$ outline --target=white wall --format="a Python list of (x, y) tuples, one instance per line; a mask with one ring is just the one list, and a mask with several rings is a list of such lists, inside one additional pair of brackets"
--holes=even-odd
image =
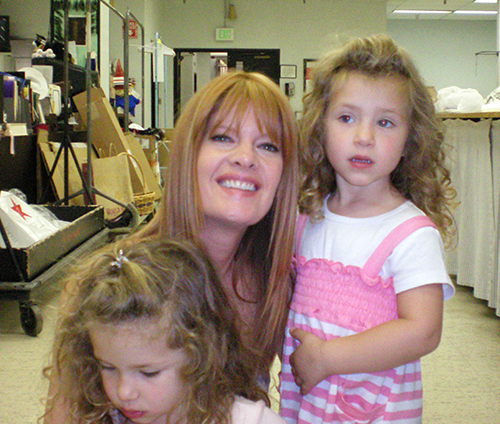
[(224, 26), (223, 0), (214, 1), (200, 0), (163, 2), (163, 24), (160, 30), (164, 42), (171, 48), (274, 48), (280, 49), (282, 64), (297, 65), (297, 79), (281, 79), (282, 88), (285, 82), (295, 82), (295, 96), (290, 100), (295, 111), (301, 111), (303, 79), (303, 58), (317, 58), (323, 51), (337, 42), (337, 35), (344, 37), (365, 35), (386, 31), (386, 8), (384, 0), (306, 0), (306, 2), (299, 0), (239, 0), (234, 2), (238, 18), (234, 21), (226, 20), (226, 26), (234, 28), (235, 36), (232, 42), (215, 42), (215, 29)]
[(387, 20), (387, 33), (401, 45), (406, 48), (415, 60), (428, 86), (434, 86), (437, 90), (451, 86), (457, 86), (461, 88), (473, 88), (477, 90), (485, 97), (497, 86), (497, 56), (474, 54), (481, 51), (496, 51), (496, 20), (447, 20), (408, 20)]
[(50, 0), (0, 0), (0, 14), (10, 16), (10, 35), (19, 38), (35, 39), (37, 33), (44, 36), (48, 35), (50, 19)]

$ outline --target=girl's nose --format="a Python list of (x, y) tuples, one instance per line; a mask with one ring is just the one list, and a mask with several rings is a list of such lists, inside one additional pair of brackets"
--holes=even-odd
[(125, 377), (120, 377), (117, 386), (117, 396), (122, 402), (126, 402), (134, 400), (138, 397), (138, 392), (131, 380)]
[(257, 160), (254, 146), (252, 142), (247, 140), (240, 140), (233, 151), (231, 160), (234, 164), (242, 167), (255, 168)]
[(354, 142), (361, 146), (369, 146), (373, 145), (375, 141), (374, 134), (372, 126), (366, 123), (360, 123), (357, 127), (357, 131), (355, 135)]

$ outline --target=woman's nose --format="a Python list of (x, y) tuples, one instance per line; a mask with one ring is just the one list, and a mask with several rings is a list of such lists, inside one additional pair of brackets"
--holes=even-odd
[(239, 166), (251, 168), (255, 167), (257, 161), (255, 149), (253, 143), (247, 140), (240, 140), (233, 151), (232, 158), (233, 163)]

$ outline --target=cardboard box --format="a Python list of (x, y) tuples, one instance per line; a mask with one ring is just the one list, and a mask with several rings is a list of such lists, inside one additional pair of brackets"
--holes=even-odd
[[(104, 228), (104, 209), (100, 206), (49, 206), (48, 208), (60, 219), (71, 223), (54, 234), (25, 249), (14, 249), (14, 253), (21, 268), (25, 273), (29, 282), (52, 265), (58, 260)], [(21, 279), (17, 272), (14, 264), (7, 249), (0, 249), (0, 281), (11, 282), (20, 282)]]
[[(113, 109), (101, 88), (92, 88), (90, 106), (92, 143), (98, 153), (99, 157), (106, 157), (110, 155), (117, 155), (124, 152), (134, 155), (140, 163), (148, 163), (147, 159), (138, 141), (134, 139), (133, 135), (124, 133), (115, 114)], [(131, 181), (133, 192), (139, 194), (145, 191), (155, 191), (155, 201), (161, 197), (161, 189), (158, 188), (158, 183), (152, 184), (151, 175), (145, 175), (152, 172), (149, 165), (143, 169), (148, 186), (144, 187), (140, 170), (131, 162), (130, 171)], [(83, 92), (73, 97), (73, 100), (81, 116), (83, 122), (86, 123), (87, 117), (87, 92)], [(140, 149), (132, 149), (137, 145), (129, 140), (134, 140)], [(131, 149), (132, 142), (134, 144)]]
[(167, 167), (168, 162), (169, 150), (169, 145), (170, 141), (168, 140), (162, 140), (158, 145), (158, 157), (160, 169), (163, 170)]
[(139, 142), (141, 146), (151, 167), (153, 167), (156, 161), (157, 143), (158, 143), (155, 135), (148, 135), (134, 134), (134, 136)]
[[(153, 191), (155, 194), (154, 199), (159, 200), (162, 195), (162, 189), (159, 184), (158, 179), (155, 175), (137, 139), (130, 133), (125, 136), (126, 147), (126, 151), (137, 159), (137, 163), (132, 160), (131, 162), (135, 168), (140, 167), (144, 175), (145, 183), (145, 191)], [(141, 170), (136, 169), (137, 174), (141, 174)]]

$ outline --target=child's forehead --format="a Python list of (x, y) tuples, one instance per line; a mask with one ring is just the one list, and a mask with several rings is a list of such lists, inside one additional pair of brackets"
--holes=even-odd
[(382, 83), (387, 84), (395, 88), (399, 87), (402, 88), (407, 89), (408, 85), (407, 79), (400, 75), (394, 74), (376, 74), (354, 70), (339, 73), (338, 77), (333, 79), (331, 85), (332, 91), (337, 91), (343, 88), (347, 84), (351, 83), (355, 81), (360, 81), (367, 84), (373, 84)]
[(106, 323), (97, 321), (90, 324), (88, 328), (90, 336), (105, 338), (120, 338), (125, 341), (128, 339), (132, 344), (136, 339), (141, 339), (147, 341), (154, 341), (160, 338), (165, 341), (169, 326), (164, 319), (158, 318), (143, 318), (139, 319), (135, 319), (118, 322)]
[(354, 87), (365, 87), (366, 90), (375, 87), (389, 91), (393, 94), (396, 94), (406, 102), (410, 103), (409, 86), (408, 81), (404, 78), (398, 75), (389, 74), (377, 75), (355, 71), (350, 71), (332, 80), (330, 94), (327, 101), (329, 106), (339, 97), (337, 96), (344, 94)]

